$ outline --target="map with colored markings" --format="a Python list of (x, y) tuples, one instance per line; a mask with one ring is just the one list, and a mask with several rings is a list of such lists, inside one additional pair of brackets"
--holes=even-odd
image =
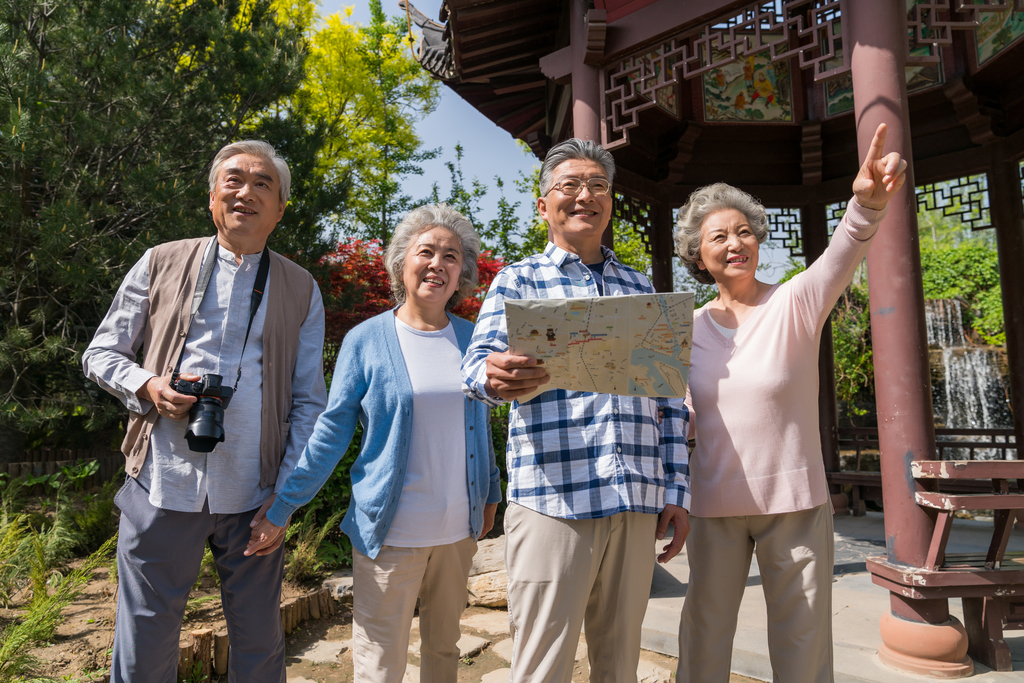
[(522, 403), (551, 388), (560, 388), (568, 390), (654, 397), (684, 397), (688, 378), (693, 316), (694, 294), (685, 292), (584, 298), (505, 300), (505, 313), (510, 353), (542, 359), (551, 380), (538, 391), (519, 398)]

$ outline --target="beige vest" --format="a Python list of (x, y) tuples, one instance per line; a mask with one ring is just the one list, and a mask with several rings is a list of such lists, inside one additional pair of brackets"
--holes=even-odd
[[(261, 465), (260, 485), (264, 488), (275, 484), (286, 445), (290, 424), (287, 420), (291, 407), (291, 383), (297, 354), (300, 328), (308, 314), (315, 281), (309, 272), (271, 250), (263, 334)], [(211, 238), (205, 237), (162, 244), (152, 249), (149, 266), (149, 314), (144, 333), (142, 367), (158, 376), (169, 376), (188, 334), (192, 296), (206, 248)], [(131, 412), (122, 450), (126, 457), (126, 472), (136, 478), (147, 456), (150, 434), (159, 415), (154, 408), (143, 415)], [(250, 399), (239, 396), (234, 401)]]

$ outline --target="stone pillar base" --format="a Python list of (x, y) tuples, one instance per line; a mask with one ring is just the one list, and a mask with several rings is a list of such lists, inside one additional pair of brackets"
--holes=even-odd
[(967, 632), (962, 624), (954, 617), (941, 624), (929, 624), (900, 618), (887, 611), (880, 620), (880, 631), (883, 643), (878, 650), (879, 659), (888, 666), (901, 671), (938, 678), (960, 678), (974, 674), (974, 663), (967, 654), (968, 644)]

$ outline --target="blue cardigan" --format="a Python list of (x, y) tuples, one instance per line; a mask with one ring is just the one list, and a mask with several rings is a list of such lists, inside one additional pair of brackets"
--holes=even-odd
[[(357, 419), (364, 428), (360, 453), (351, 469), (352, 499), (340, 529), (349, 536), (356, 550), (375, 559), (392, 524), (404, 483), (411, 436), (413, 392), (396, 331), (394, 308), (359, 324), (346, 335), (336, 362), (327, 409), (320, 416), (295, 469), (288, 478), (266, 517), (273, 523), (282, 527), (297, 509), (311, 500), (331, 475), (352, 440)], [(484, 505), (500, 502), (502, 496), (491, 438), (489, 407), (468, 397), (464, 399), (465, 412), (467, 471), (471, 529), (475, 539), (482, 529)], [(472, 323), (448, 313), (463, 355), (468, 347), (474, 327)]]

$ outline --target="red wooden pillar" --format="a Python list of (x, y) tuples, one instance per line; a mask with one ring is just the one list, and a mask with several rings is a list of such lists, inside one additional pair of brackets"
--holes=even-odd
[(572, 0), (570, 33), (572, 64), (573, 120), (575, 138), (600, 142), (600, 92), (599, 69), (585, 63), (588, 36), (587, 31), (587, 14), (589, 7), (589, 0)]
[[(570, 36), (572, 63), (573, 123), (574, 137), (601, 143), (600, 122), (600, 108), (601, 86), (599, 69), (585, 62), (588, 39), (587, 16), (590, 4), (588, 0), (572, 0), (570, 12)], [(612, 224), (610, 222), (602, 238), (602, 243), (609, 248), (614, 248)]]
[[(1024, 444), (1024, 309), (1019, 305), (1024, 295), (1024, 270), (1021, 266), (1024, 261), (1024, 209), (1017, 161), (1006, 157), (1004, 147), (994, 144), (989, 187), (991, 195), (990, 203), (996, 231), (1010, 384), (1010, 399), (1017, 444)], [(1024, 454), (1018, 452), (1018, 458), (1024, 458)]]
[[(889, 204), (888, 214), (867, 253), (886, 540), (888, 562), (923, 567), (935, 519), (914, 502), (918, 485), (910, 473), (911, 461), (935, 458), (935, 441), (931, 401), (912, 156), (904, 60), (907, 38), (905, 2), (890, 0), (859, 0), (844, 4), (844, 37), (850, 46), (859, 155), (863, 160), (878, 124), (888, 124), (886, 151), (899, 151), (910, 163), (904, 188)], [(949, 616), (947, 599), (914, 600), (890, 593), (891, 612), (882, 615), (880, 659), (893, 668), (934, 676), (955, 677), (973, 674), (973, 664), (966, 654), (966, 633), (959, 622)], [(935, 645), (948, 642), (945, 651)]]
[(671, 205), (663, 200), (651, 205), (650, 233), (652, 283), (657, 292), (672, 292), (674, 287), (673, 276), (673, 259), (675, 255), (674, 232), (676, 228)]

